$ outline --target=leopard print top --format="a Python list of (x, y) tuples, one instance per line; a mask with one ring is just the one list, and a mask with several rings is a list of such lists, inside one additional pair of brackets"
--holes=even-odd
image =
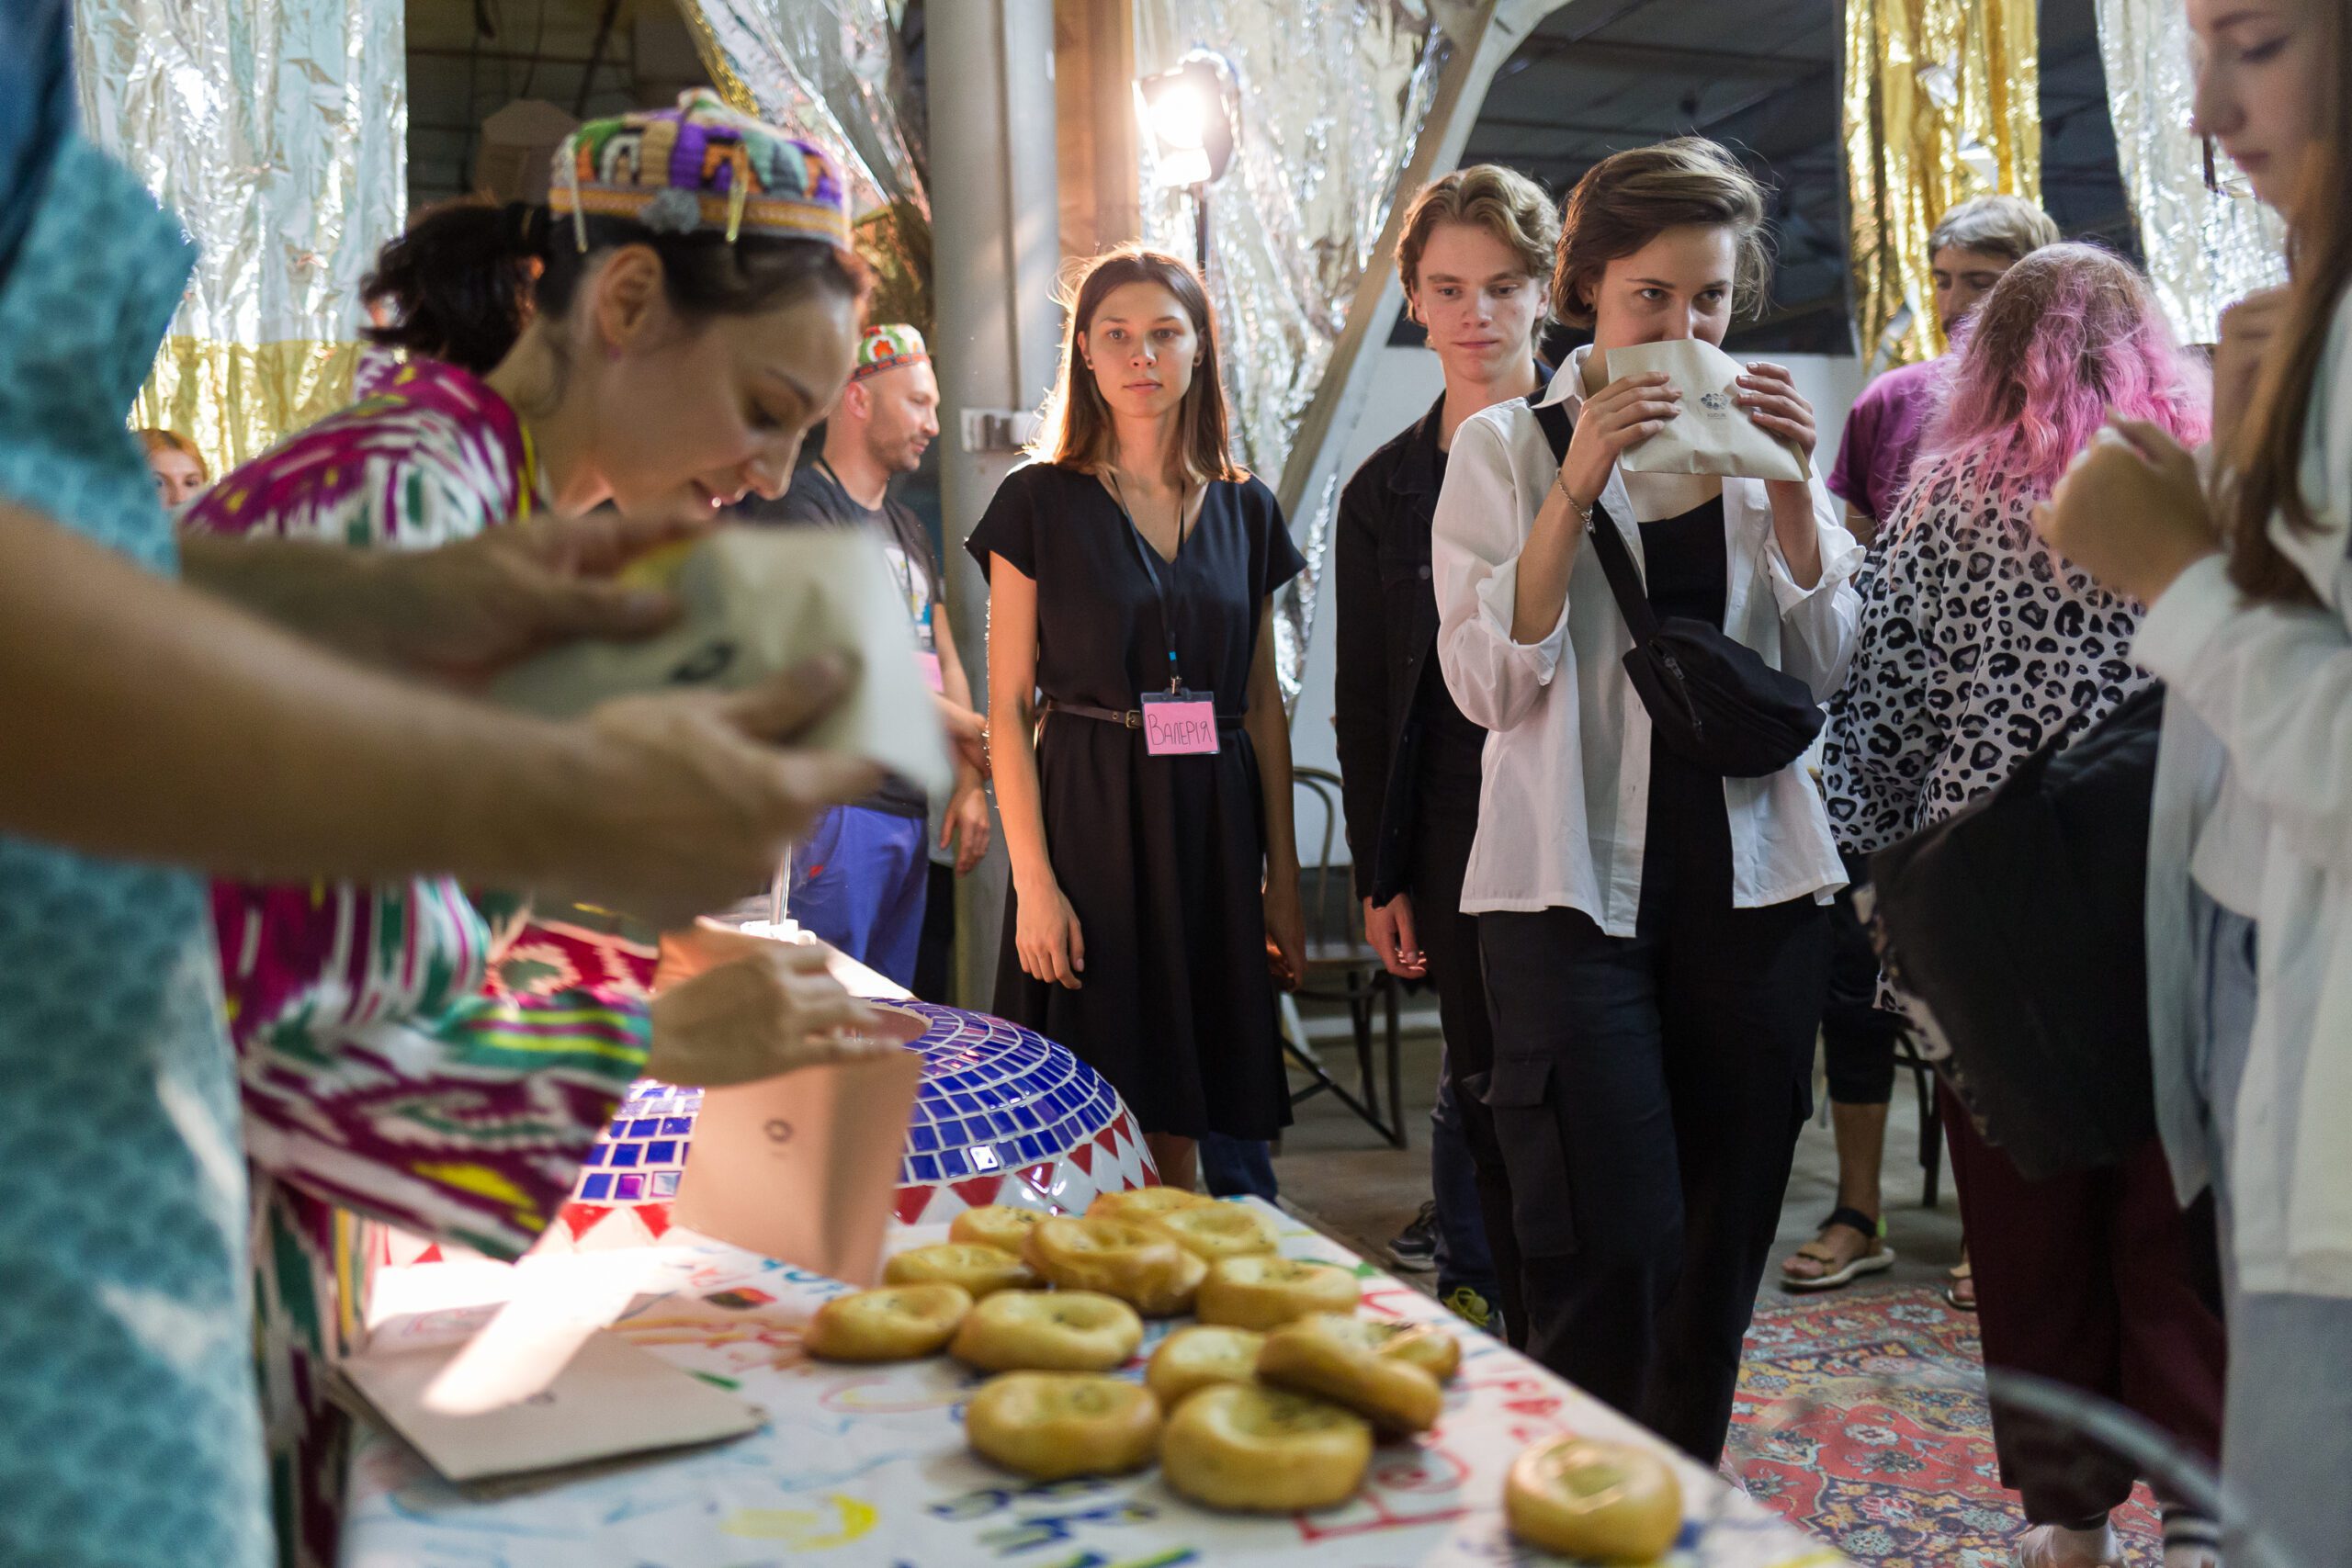
[(2109, 592), (2052, 553), (2031, 530), (2030, 513), (2041, 495), (1994, 484), (1982, 457), (1928, 462), (1903, 499), (1855, 583), (1863, 603), (1853, 663), (1830, 708), (1823, 751), (1823, 779), (1832, 827), (1845, 851), (1870, 853), (1951, 814), (2004, 780), (2017, 763), (2055, 737), (2078, 737), (2149, 680), (2128, 658), (2142, 607)]

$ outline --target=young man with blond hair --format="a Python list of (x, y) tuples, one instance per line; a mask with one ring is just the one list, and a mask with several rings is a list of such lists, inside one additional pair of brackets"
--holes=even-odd
[(1438, 995), (1445, 1047), (1432, 1122), (1432, 1204), (1391, 1250), (1402, 1265), (1438, 1268), (1440, 1298), (1472, 1324), (1520, 1332), (1517, 1259), (1510, 1254), (1510, 1185), (1479, 1089), (1492, 1066), (1492, 1043), (1473, 920), (1459, 911), (1462, 883), (1478, 813), (1483, 731), (1465, 718), (1448, 694), (1434, 654), (1438, 618), (1430, 571), (1430, 525), (1454, 432), (1480, 409), (1533, 393), (1549, 377), (1535, 356), (1559, 218), (1538, 185), (1508, 168), (1480, 164), (1447, 175), (1420, 190), (1408, 210), (1396, 256), (1409, 310), (1443, 367), (1444, 390), (1425, 415), (1366, 459), (1342, 492), (1336, 549), (1337, 660), (1335, 714), (1349, 842), (1369, 939), (1392, 976), (1431, 984)]

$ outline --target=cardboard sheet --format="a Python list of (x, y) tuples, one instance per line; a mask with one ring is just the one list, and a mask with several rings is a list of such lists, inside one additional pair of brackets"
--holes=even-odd
[(720, 1441), (755, 1432), (766, 1418), (760, 1409), (607, 1332), (588, 1335), (551, 1382), (521, 1402), (459, 1416), (435, 1407), (428, 1393), (463, 1348), (422, 1348), (361, 1355), (341, 1364), (340, 1375), (372, 1419), (394, 1431), (444, 1478), (464, 1485)]

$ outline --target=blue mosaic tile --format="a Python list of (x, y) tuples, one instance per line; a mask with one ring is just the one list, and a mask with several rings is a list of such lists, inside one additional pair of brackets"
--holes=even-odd
[[(1117, 1099), (1095, 1072), (1062, 1048), (1008, 1021), (910, 1002), (930, 1026), (916, 1044), (924, 1066), (900, 1168), (902, 1183), (930, 1185), (1043, 1165), (1051, 1168), (1069, 1150), (1102, 1131), (1118, 1113)], [(630, 1089), (606, 1134), (584, 1159), (578, 1184), (582, 1200), (599, 1202), (666, 1201), (675, 1197), (680, 1164), (689, 1149), (702, 1092), (644, 1079)], [(1081, 1196), (1088, 1185), (1055, 1170), (1054, 1190)]]

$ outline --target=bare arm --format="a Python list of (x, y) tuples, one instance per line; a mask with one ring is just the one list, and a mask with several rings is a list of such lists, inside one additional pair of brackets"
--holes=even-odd
[[(957, 874), (967, 874), (986, 854), (992, 832), (982, 772), (959, 747), (954, 784), (942, 826), (941, 848), (956, 845)], [(933, 605), (934, 639), (941, 663), (943, 694), (952, 703), (967, 710), (976, 707), (968, 677), (963, 665), (944, 603)]]
[(1512, 641), (1528, 646), (1544, 640), (1559, 621), (1585, 522), (1556, 483), (1548, 490), (1517, 559), (1511, 634)]
[(1266, 859), (1265, 905), (1268, 932), (1278, 955), (1277, 974), (1286, 986), (1295, 986), (1303, 976), (1304, 938), (1295, 824), (1293, 766), (1288, 722), (1274, 660), (1271, 597), (1263, 608), (1249, 682), (1249, 705), (1244, 723), (1255, 752), (1261, 779)]
[[(943, 694), (951, 702), (965, 709), (977, 709), (973, 690), (962, 661), (944, 603), (933, 606), (935, 640), (941, 665)], [(982, 781), (979, 770), (959, 755), (956, 773), (956, 794), (978, 787)]]
[(1017, 952), (1024, 972), (1035, 978), (1080, 989), (1084, 964), (1084, 942), (1080, 922), (1059, 886), (1046, 843), (1035, 739), (1037, 584), (1000, 554), (991, 554), (989, 576), (990, 584), (989, 688), (991, 770), (1015, 893)]
[(180, 536), (183, 579), (303, 637), (368, 662), (462, 675), (494, 667), (557, 641), (582, 636), (629, 638), (660, 630), (673, 621), (677, 607), (667, 594), (634, 587), (614, 576), (634, 558), (702, 531), (697, 525), (667, 521), (634, 522), (610, 513), (578, 518), (541, 518), (500, 527), (463, 541), (426, 549), (356, 549), (322, 542), (256, 534), (231, 537), (190, 529)]
[(719, 903), (763, 877), (770, 855), (829, 798), (852, 798), (874, 778), (870, 766), (752, 744), (794, 732), (837, 696), (843, 672), (820, 673), (797, 694), (776, 686), (727, 699), (628, 699), (571, 725), (525, 718), (363, 670), (20, 509), (0, 509), (0, 829), (115, 857), (175, 863), (229, 876), (384, 878), (429, 871), (606, 900), (665, 924)]
[(1586, 515), (1598, 502), (1621, 454), (1652, 435), (1679, 412), (1679, 395), (1663, 372), (1647, 372), (1612, 381), (1583, 405), (1555, 483), (1548, 488), (1518, 557), (1511, 625), (1511, 640), (1525, 646), (1544, 641), (1558, 625)]
[(1050, 897), (1057, 889), (1046, 847), (1034, 733), (1035, 724), (1036, 584), (1000, 555), (990, 558), (989, 638), (989, 739), (992, 779), (1014, 883), (1022, 902)]

